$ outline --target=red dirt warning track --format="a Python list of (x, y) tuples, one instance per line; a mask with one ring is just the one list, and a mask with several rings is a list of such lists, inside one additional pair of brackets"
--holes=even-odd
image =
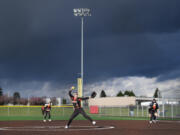
[(126, 120), (120, 120), (114, 121), (110, 120), (106, 121), (97, 121), (97, 125), (93, 127), (89, 121), (83, 120), (75, 120), (77, 121), (73, 121), (72, 125), (73, 126), (68, 129), (64, 129), (64, 127), (67, 121), (55, 121), (43, 123), (42, 121), (0, 121), (0, 135), (61, 135), (113, 135), (180, 135), (180, 122), (176, 121), (159, 121), (158, 123), (149, 125), (148, 121), (138, 121), (132, 120), (134, 121)]

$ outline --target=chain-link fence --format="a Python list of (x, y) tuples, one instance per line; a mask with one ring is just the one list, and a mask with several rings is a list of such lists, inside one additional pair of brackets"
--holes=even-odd
[[(98, 107), (98, 114), (94, 114), (97, 116), (117, 116), (136, 117), (149, 117), (149, 111), (148, 113), (149, 105), (144, 106), (139, 103), (138, 105), (130, 106), (122, 106), (124, 107), (114, 106), (108, 107), (104, 106)], [(42, 106), (0, 106), (0, 117), (7, 116), (42, 116), (41, 107)], [(159, 108), (159, 112), (158, 110), (159, 117), (164, 118), (170, 118), (174, 119), (176, 118), (180, 118), (180, 100), (173, 100), (163, 99), (159, 100), (158, 99)], [(52, 109), (52, 113), (51, 111), (52, 116), (57, 117), (61, 116), (63, 117), (68, 116), (68, 117), (72, 114), (73, 110), (73, 107), (71, 106), (53, 106)], [(84, 106), (85, 111), (89, 114), (90, 112), (88, 105), (89, 104), (85, 105)]]
[[(6, 116), (42, 116), (41, 106), (0, 106), (0, 115), (1, 117)], [(51, 112), (52, 116), (67, 116), (71, 115), (71, 114), (73, 110), (72, 106), (53, 106)]]
[[(140, 105), (134, 105), (136, 106), (131, 106), (117, 107), (113, 106), (115, 107), (99, 107), (99, 115), (112, 116), (120, 116), (137, 117), (147, 117), (149, 116), (149, 112), (148, 111), (149, 107), (147, 104), (146, 106)], [(172, 100), (164, 99), (160, 101), (158, 101), (159, 105), (159, 112), (158, 110), (159, 117), (166, 118), (180, 118), (180, 102), (175, 100)]]
[(136, 105), (137, 106), (132, 106), (116, 107), (99, 107), (99, 115), (115, 116), (128, 116), (132, 117), (130, 116), (135, 117), (148, 117), (148, 107)]
[(159, 116), (162, 117), (176, 118), (180, 118), (180, 102), (179, 100), (171, 99), (162, 99), (160, 100), (159, 101)]

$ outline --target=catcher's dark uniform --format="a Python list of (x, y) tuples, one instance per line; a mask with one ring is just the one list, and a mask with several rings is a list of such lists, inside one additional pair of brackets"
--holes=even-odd
[(155, 120), (156, 120), (156, 115), (154, 114), (158, 112), (157, 111), (159, 108), (158, 104), (155, 100), (155, 102), (153, 101), (150, 105), (149, 111), (150, 117), (150, 121)]
[(76, 98), (72, 95), (71, 91), (69, 91), (69, 95), (72, 101), (74, 107), (74, 111), (69, 120), (67, 125), (69, 128), (69, 126), (74, 118), (80, 113), (87, 119), (91, 122), (93, 122), (93, 120), (86, 114), (84, 110), (81, 106), (81, 101), (84, 100), (88, 100), (89, 98), (90, 97), (86, 97), (80, 98), (81, 97)]

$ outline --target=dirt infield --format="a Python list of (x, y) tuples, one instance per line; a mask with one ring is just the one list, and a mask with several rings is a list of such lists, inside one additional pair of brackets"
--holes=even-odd
[(72, 126), (68, 129), (64, 129), (64, 127), (67, 121), (57, 121), (47, 122), (45, 123), (41, 121), (0, 121), (0, 135), (61, 135), (59, 134), (68, 135), (103, 135), (180, 135), (180, 122), (176, 121), (159, 121), (158, 123), (149, 125), (148, 121), (138, 121), (132, 120), (134, 121), (127, 120), (111, 121), (113, 120), (103, 121), (97, 121), (97, 125), (96, 126), (92, 126), (88, 121), (84, 120), (75, 120), (77, 121), (73, 121)]

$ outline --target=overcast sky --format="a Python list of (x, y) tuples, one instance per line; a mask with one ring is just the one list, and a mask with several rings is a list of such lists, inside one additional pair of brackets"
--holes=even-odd
[(157, 87), (166, 95), (176, 93), (176, 97), (180, 97), (180, 67), (180, 0), (151, 0), (147, 1), (141, 0), (97, 0), (95, 1), (89, 0), (6, 0), (0, 0), (0, 86), (4, 89), (4, 93), (19, 91), (22, 96), (32, 95), (45, 96), (65, 96), (70, 86), (76, 84), (76, 79), (80, 71), (81, 18), (73, 16), (73, 8), (90, 8), (92, 16), (84, 18), (84, 79), (85, 95), (94, 90), (100, 91), (102, 88), (108, 93), (107, 95), (112, 96), (116, 95), (119, 90), (131, 89), (138, 95), (152, 96)]

